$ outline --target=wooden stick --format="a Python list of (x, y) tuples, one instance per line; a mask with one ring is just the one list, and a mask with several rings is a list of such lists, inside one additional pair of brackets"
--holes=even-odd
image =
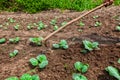
[(102, 4), (99, 6), (87, 12), (76, 18), (70, 21), (66, 24), (63, 26), (62, 26), (57, 30), (50, 34), (46, 37), (44, 38), (43, 43), (45, 43), (45, 41), (58, 32), (63, 29), (67, 26), (78, 20), (87, 15), (105, 6), (107, 4), (105, 3), (103, 4)]

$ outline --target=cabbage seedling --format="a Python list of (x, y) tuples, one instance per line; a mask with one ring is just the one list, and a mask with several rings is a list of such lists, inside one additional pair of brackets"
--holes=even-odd
[(38, 24), (38, 30), (41, 30), (47, 27), (47, 25), (44, 25), (42, 21), (41, 20)]
[(85, 40), (84, 39), (83, 44), (86, 50), (91, 51), (98, 48), (99, 43), (97, 42), (92, 42)]
[(20, 25), (18, 25), (18, 24), (14, 26), (14, 29), (17, 31), (18, 30)]
[(8, 18), (9, 22), (14, 23), (16, 21), (12, 18)]
[(96, 19), (100, 16), (97, 15), (92, 17), (94, 18), (95, 19)]
[(35, 37), (33, 38), (29, 38), (29, 41), (34, 44), (38, 46), (41, 46), (43, 44), (41, 43), (43, 39), (42, 37)]
[(54, 26), (55, 26), (57, 22), (56, 19), (52, 19), (54, 20), (51, 20), (50, 24)]
[(80, 26), (84, 26), (85, 24), (81, 21), (79, 24)]
[(58, 26), (56, 24), (54, 27), (54, 31), (58, 30)]
[(4, 80), (19, 80), (18, 77), (10, 77), (6, 79)]
[(120, 31), (120, 26), (116, 26), (116, 30), (119, 31)]
[(15, 50), (9, 54), (10, 57), (14, 57), (18, 54), (18, 50)]
[(120, 80), (120, 73), (117, 68), (116, 68), (112, 66), (108, 66), (105, 70), (109, 73), (109, 75), (114, 77), (119, 80)]
[(89, 65), (87, 64), (85, 64), (81, 62), (77, 62), (73, 64), (75, 65), (74, 66), (76, 70), (82, 72), (83, 73), (87, 72), (87, 71), (89, 67)]
[(29, 60), (30, 62), (33, 66), (37, 66), (38, 64), (38, 60), (34, 58), (32, 58)]
[(66, 40), (62, 40), (57, 44), (53, 44), (53, 48), (58, 49), (59, 48), (64, 49), (68, 49), (69, 46), (68, 45)]
[(67, 24), (67, 22), (65, 21), (61, 23), (61, 26), (63, 26)]
[(72, 76), (73, 80), (88, 80), (85, 76), (80, 74), (75, 73), (74, 72)]
[(30, 76), (32, 75), (25, 73), (27, 74), (23, 74), (20, 78), (20, 80), (40, 80), (39, 76), (37, 75)]
[(97, 27), (101, 26), (103, 24), (101, 23), (97, 21), (98, 22), (95, 22), (94, 26)]
[(120, 65), (120, 59), (119, 57), (118, 62)]
[(20, 37), (16, 37), (14, 38), (10, 38), (9, 41), (11, 43), (18, 43), (20, 41)]
[(6, 39), (5, 38), (1, 38), (0, 40), (0, 44), (2, 44), (6, 42)]
[(48, 64), (48, 62), (47, 58), (43, 53), (42, 55), (38, 55), (36, 58), (32, 58), (29, 60), (32, 65), (35, 66), (39, 66), (40, 70), (41, 69), (45, 68)]

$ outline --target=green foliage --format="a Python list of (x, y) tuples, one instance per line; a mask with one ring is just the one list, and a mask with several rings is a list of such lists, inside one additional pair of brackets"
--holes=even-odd
[(56, 24), (54, 27), (54, 31), (58, 30), (58, 26)]
[(85, 40), (84, 39), (83, 44), (86, 50), (91, 51), (98, 48), (99, 43), (97, 42), (91, 42), (87, 40)]
[[(43, 10), (53, 9), (58, 8), (63, 10), (66, 9), (81, 11), (91, 9), (99, 5), (104, 1), (102, 0), (0, 0), (0, 10), (15, 11), (22, 11), (31, 13), (35, 13)], [(114, 3), (116, 5), (120, 5), (120, 0), (115, 0)]]
[(86, 73), (89, 67), (89, 65), (87, 64), (85, 64), (81, 62), (78, 62), (74, 63), (74, 66), (76, 70), (82, 72), (82, 73)]
[(30, 30), (34, 27), (30, 24), (28, 24), (27, 29)]
[(119, 57), (118, 62), (120, 65), (120, 59)]
[(11, 57), (14, 57), (18, 54), (18, 50), (14, 50), (13, 52), (9, 53), (10, 58)]
[(13, 23), (16, 22), (13, 18), (8, 18), (9, 22)]
[(102, 23), (101, 23), (97, 21), (96, 21), (94, 25), (96, 27), (98, 27), (102, 25)]
[(30, 62), (33, 66), (37, 66), (38, 64), (38, 60), (34, 58), (32, 58), (31, 57)]
[(39, 76), (37, 74), (30, 76), (32, 75), (26, 73), (24, 74), (20, 77), (20, 79), (17, 78), (19, 77), (10, 77), (4, 80), (40, 80)]
[(94, 18), (95, 19), (96, 19), (100, 16), (97, 15), (92, 17)]
[(43, 44), (41, 43), (43, 39), (42, 37), (35, 37), (33, 38), (29, 38), (29, 41), (34, 44), (38, 46), (41, 46)]
[(116, 68), (112, 66), (108, 66), (105, 70), (109, 73), (109, 75), (114, 77), (119, 80), (120, 80), (120, 73), (117, 68)]
[(18, 43), (20, 41), (20, 37), (16, 37), (14, 38), (10, 38), (9, 41), (11, 43)]
[(42, 23), (44, 22), (40, 21), (38, 24), (38, 30), (41, 30), (47, 27), (48, 26)]
[(85, 25), (81, 20), (79, 24), (80, 26), (84, 26)]
[(80, 74), (74, 73), (72, 76), (73, 80), (88, 80), (85, 76)]
[(119, 31), (120, 31), (120, 26), (116, 26), (116, 30)]
[(58, 49), (59, 48), (64, 49), (68, 49), (69, 46), (68, 45), (66, 40), (62, 40), (57, 44), (53, 44), (53, 48)]
[(57, 20), (56, 19), (52, 19), (50, 23), (51, 25), (55, 26), (57, 22)]
[(1, 38), (0, 40), (0, 44), (2, 44), (6, 42), (6, 39), (5, 38)]
[(10, 77), (6, 79), (4, 80), (20, 80), (16, 77)]
[(16, 24), (14, 27), (15, 30), (18, 31), (20, 26), (21, 25)]
[(67, 22), (65, 21), (61, 23), (61, 26), (63, 26), (67, 24)]
[(38, 55), (36, 58), (32, 58), (29, 60), (32, 65), (35, 66), (39, 66), (40, 70), (41, 69), (45, 68), (48, 64), (48, 62), (47, 58), (43, 53), (42, 55)]

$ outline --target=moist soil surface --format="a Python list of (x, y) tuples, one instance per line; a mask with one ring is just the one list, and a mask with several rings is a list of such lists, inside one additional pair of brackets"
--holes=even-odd
[[(44, 11), (40, 13), (34, 14), (30, 14), (17, 12), (15, 13), (5, 12), (1, 12), (0, 15), (0, 24), (3, 25), (0, 29), (0, 38), (6, 38), (7, 42), (3, 44), (0, 44), (0, 80), (4, 80), (9, 77), (11, 76), (15, 76), (20, 77), (23, 73), (37, 74), (40, 76), (41, 80), (72, 80), (72, 74), (75, 73), (80, 73), (75, 70), (73, 64), (77, 61), (81, 61), (81, 62), (89, 64), (89, 70), (84, 74), (88, 79), (89, 80), (118, 80), (113, 77), (109, 76), (109, 74), (104, 69), (108, 66), (113, 66), (119, 69), (120, 71), (120, 64), (117, 62), (120, 57), (120, 32), (116, 30), (116, 26), (120, 26), (120, 6), (110, 6), (112, 7), (103, 8), (96, 11), (90, 14), (78, 21), (70, 25), (56, 34), (50, 38), (46, 41), (47, 46), (36, 46), (30, 45), (29, 38), (32, 37), (41, 37), (39, 36), (45, 37), (51, 33), (53, 32), (53, 27), (50, 23), (51, 20), (56, 18), (57, 22), (58, 27), (61, 23), (65, 21), (67, 22), (73, 19), (86, 12), (87, 11), (80, 12), (76, 12), (67, 10), (63, 11), (57, 10)], [(29, 59), (37, 56), (40, 54), (44, 54), (47, 56), (49, 63), (50, 64), (46, 66), (46, 68), (41, 70), (37, 68), (34, 69), (29, 62)], [(87, 40), (99, 42), (99, 48), (98, 50), (94, 50), (86, 54), (81, 53), (81, 52), (84, 48), (85, 47), (81, 44), (83, 40)], [(51, 48), (53, 43), (57, 43), (62, 39), (68, 40), (67, 41), (70, 47), (66, 50), (56, 49)], [(35, 23), (39, 23), (37, 22), (41, 21), (47, 25), (49, 25), (44, 29), (39, 31), (35, 25), (32, 30), (27, 30), (27, 25)], [(12, 38), (17, 36), (20, 37), (20, 42), (16, 44), (12, 44), (9, 42), (9, 38)], [(9, 57), (9, 53), (16, 49), (20, 51), (19, 52), (18, 55), (12, 58)], [(98, 21), (103, 24), (99, 25), (101, 26), (95, 27), (94, 24)], [(18, 31), (15, 30), (14, 27), (17, 24), (21, 25), (20, 26)], [(12, 23), (7, 19), (9, 18), (13, 18), (16, 22)], [(85, 25), (81, 27), (79, 24), (81, 20)], [(93, 19), (93, 16), (98, 16), (98, 18)]]

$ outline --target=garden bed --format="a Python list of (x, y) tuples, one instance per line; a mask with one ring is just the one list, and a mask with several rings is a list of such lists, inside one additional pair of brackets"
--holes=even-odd
[[(113, 77), (109, 76), (105, 69), (108, 66), (114, 66), (120, 69), (120, 64), (116, 63), (120, 57), (120, 32), (116, 30), (116, 26), (120, 26), (120, 6), (115, 6), (117, 7), (111, 7), (103, 8), (91, 14), (72, 24), (49, 39), (46, 43), (47, 43), (47, 47), (43, 46), (36, 46), (30, 45), (29, 40), (30, 37), (38, 37), (40, 36), (45, 37), (54, 31), (53, 28), (54, 28), (50, 23), (50, 21), (56, 17), (57, 24), (59, 27), (61, 23), (65, 21), (67, 22), (77, 17), (83, 13), (86, 12), (77, 12), (65, 10), (67, 11), (59, 11), (61, 10), (44, 11), (40, 13), (35, 14), (15, 13), (10, 13), (6, 12), (0, 13), (0, 24), (3, 25), (0, 29), (0, 38), (5, 38), (8, 40), (4, 44), (0, 44), (0, 79), (3, 80), (11, 76), (16, 76), (20, 77), (23, 74), (27, 72), (31, 74), (37, 74), (40, 76), (41, 80), (72, 80), (72, 74), (77, 72), (74, 68), (74, 66), (73, 66), (76, 61), (80, 61), (89, 64), (89, 70), (84, 74), (88, 79), (89, 80), (117, 80)], [(39, 70), (41, 69), (34, 69), (29, 62), (29, 59), (37, 56), (40, 54), (45, 54), (49, 62), (45, 69)], [(99, 42), (99, 50), (94, 50), (86, 54), (82, 54), (81, 51), (83, 48), (82, 41), (86, 39), (87, 40)], [(51, 48), (53, 43), (57, 43), (62, 39), (63, 39), (67, 40), (69, 47), (67, 50), (55, 49)], [(27, 26), (31, 23), (31, 24), (41, 21), (45, 24), (48, 25), (45, 29), (39, 30), (35, 27), (34, 26), (32, 30), (27, 30)], [(12, 38), (17, 36), (21, 38), (20, 39), (19, 43), (15, 44), (13, 44), (9, 43), (9, 38)], [(16, 49), (19, 51), (18, 55), (12, 58), (9, 57), (9, 53)], [(20, 28), (16, 31), (13, 26), (17, 25), (15, 24), (19, 24)], [(96, 22), (100, 22), (101, 24), (102, 25), (94, 27)], [(11, 22), (7, 19), (9, 18), (13, 18), (16, 22)], [(84, 23), (86, 25), (79, 25), (80, 22)], [(99, 17), (94, 17), (97, 16)]]

